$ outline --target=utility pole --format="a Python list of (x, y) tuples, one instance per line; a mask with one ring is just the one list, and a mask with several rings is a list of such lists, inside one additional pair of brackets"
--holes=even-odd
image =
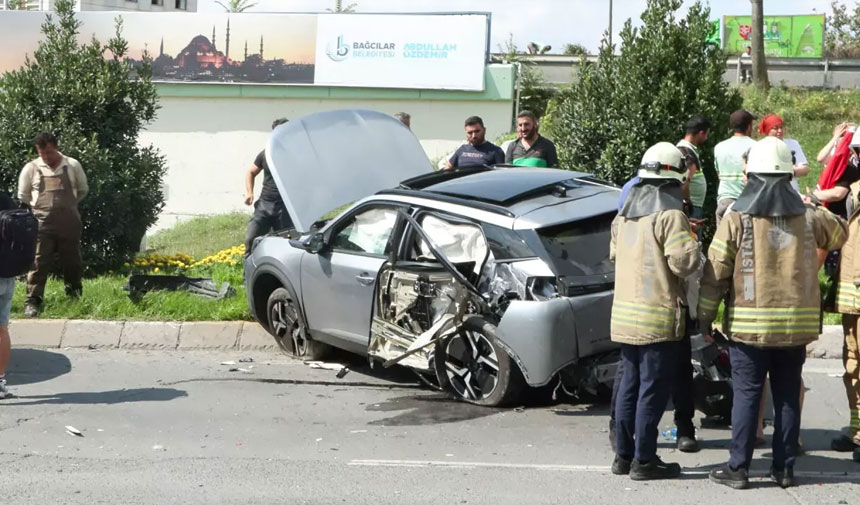
[(610, 47), (612, 46), (613, 32), (613, 0), (609, 0), (609, 43)]
[(767, 91), (770, 87), (768, 78), (764, 48), (764, 31), (763, 0), (750, 0), (752, 7), (751, 33), (752, 39), (751, 51), (752, 61), (752, 74), (754, 85), (763, 90)]

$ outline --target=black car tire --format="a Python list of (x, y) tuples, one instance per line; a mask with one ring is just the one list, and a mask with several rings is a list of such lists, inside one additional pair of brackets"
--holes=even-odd
[(459, 400), (483, 406), (494, 407), (509, 405), (517, 399), (525, 384), (521, 371), (504, 349), (500, 346), (495, 335), (495, 326), (479, 316), (471, 316), (466, 319), (456, 333), (438, 342), (434, 352), (434, 365), (439, 385)]
[(301, 308), (287, 289), (282, 287), (274, 290), (269, 297), (267, 304), (267, 328), (283, 351), (292, 357), (304, 360), (316, 360), (323, 359), (331, 349), (327, 344), (307, 338), (307, 328), (301, 312)]

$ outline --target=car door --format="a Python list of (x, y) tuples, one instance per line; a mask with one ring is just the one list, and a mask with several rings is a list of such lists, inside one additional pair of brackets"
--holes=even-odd
[(303, 301), (308, 327), (314, 337), (357, 352), (366, 352), (369, 333), (374, 290), (378, 272), (391, 248), (395, 246), (394, 230), (399, 220), (397, 209), (401, 207), (394, 204), (369, 203), (356, 209), (336, 222), (327, 234), (326, 245), (321, 253), (306, 256), (302, 262), (301, 274)]

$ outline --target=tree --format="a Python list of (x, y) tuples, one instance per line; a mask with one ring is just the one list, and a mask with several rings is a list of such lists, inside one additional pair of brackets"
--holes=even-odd
[(564, 45), (563, 54), (569, 56), (585, 56), (588, 54), (588, 50), (583, 45), (570, 43)]
[(513, 39), (513, 34), (509, 34), (509, 38), (504, 42), (504, 46), (499, 45), (500, 50), (504, 55), (501, 60), (505, 63), (512, 63), (517, 65), (519, 98), (517, 110), (530, 110), (540, 119), (546, 111), (549, 102), (557, 93), (557, 89), (547, 81), (541, 70), (529, 58), (528, 54), (520, 53)]
[(337, 13), (354, 13), (357, 6), (357, 3), (352, 3), (343, 8), (342, 0), (335, 0), (335, 5), (334, 9), (326, 9), (330, 12)]
[(752, 75), (754, 84), (763, 91), (767, 91), (770, 86), (767, 71), (764, 47), (763, 30), (764, 32), (763, 0), (751, 0), (752, 10), (751, 22), (752, 26), (751, 37)]
[(827, 18), (827, 29), (825, 35), (825, 53), (828, 57), (837, 58), (860, 58), (860, 2), (856, 2), (853, 8), (850, 12), (847, 6), (837, 1), (833, 0), (831, 4), (833, 14)]
[(85, 263), (90, 271), (104, 271), (134, 255), (147, 228), (154, 224), (165, 200), (161, 186), (166, 167), (163, 158), (152, 146), (138, 146), (138, 135), (141, 129), (156, 117), (157, 97), (148, 60), (135, 69), (126, 59), (129, 44), (122, 37), (122, 20), (117, 18), (115, 35), (104, 44), (93, 37), (89, 43), (78, 43), (80, 22), (76, 19), (72, 0), (57, 0), (55, 15), (48, 15), (41, 29), (43, 36), (31, 58), (27, 58), (23, 68), (0, 75), (0, 189), (16, 194), (18, 174), (25, 163), (37, 156), (31, 140), (41, 131), (53, 131), (58, 137), (61, 151), (81, 162), (89, 180), (90, 193), (80, 206), (83, 224), (82, 251)]
[(216, 3), (225, 9), (226, 12), (233, 13), (241, 13), (257, 5), (256, 3), (250, 3), (251, 0), (227, 0), (226, 4), (221, 2), (220, 0), (216, 0)]
[(683, 136), (685, 123), (693, 114), (703, 114), (712, 120), (714, 134), (710, 145), (701, 150), (705, 175), (710, 187), (707, 208), (713, 209), (717, 182), (710, 147), (728, 131), (728, 115), (743, 104), (740, 95), (723, 81), (726, 57), (723, 51), (706, 42), (712, 30), (709, 10), (697, 2), (690, 7), (684, 19), (677, 20), (674, 13), (682, 6), (682, 0), (648, 0), (641, 28), (634, 28), (629, 18), (620, 33), (621, 42), (618, 55), (614, 57), (606, 36), (603, 41), (596, 62), (583, 62), (578, 80), (562, 92), (554, 119), (556, 143), (563, 167), (595, 174), (620, 185), (633, 176), (645, 150), (658, 141), (676, 141)]

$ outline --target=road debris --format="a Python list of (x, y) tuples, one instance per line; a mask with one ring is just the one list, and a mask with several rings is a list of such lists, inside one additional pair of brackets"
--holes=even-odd
[(350, 372), (350, 369), (347, 367), (345, 367), (336, 373), (336, 378), (340, 379), (344, 377), (346, 374)]
[(230, 360), (231, 361), (224, 361), (219, 364), (223, 365), (232, 366), (238, 364), (234, 361)]
[(351, 430), (350, 433), (353, 434), (361, 433), (365, 433), (368, 431), (366, 430)]
[(319, 361), (306, 361), (303, 362), (311, 368), (316, 369), (322, 369), (335, 371), (339, 372), (345, 368), (347, 368), (343, 365), (338, 363), (331, 363)]
[(156, 444), (157, 445), (153, 445), (152, 449), (156, 451), (164, 451), (166, 450), (164, 446)]
[(79, 437), (83, 437), (84, 436), (82, 432), (74, 427), (69, 425), (67, 425), (66, 427), (65, 425), (66, 432), (70, 435)]
[(241, 363), (250, 363), (254, 362), (254, 359), (250, 357), (247, 357), (237, 360)]

